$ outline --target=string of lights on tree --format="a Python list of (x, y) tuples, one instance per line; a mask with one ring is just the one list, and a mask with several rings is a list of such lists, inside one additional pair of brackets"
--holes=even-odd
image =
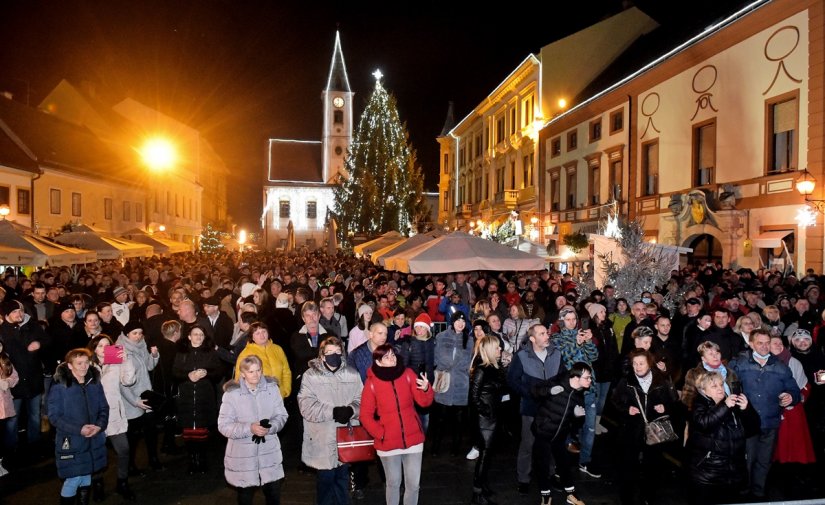
[(376, 86), (361, 117), (350, 148), (350, 155), (346, 162), (346, 170), (349, 175), (335, 190), (335, 213), (340, 223), (339, 240), (348, 245), (351, 235), (365, 235), (370, 236), (393, 230), (405, 233), (410, 231), (416, 221), (426, 216), (426, 206), (423, 195), (423, 175), (417, 163), (416, 153), (410, 143), (406, 126), (400, 121), (395, 98), (382, 87), (380, 70), (375, 72)]
[(213, 254), (220, 251), (225, 247), (221, 239), (222, 232), (219, 231), (212, 227), (212, 223), (207, 223), (206, 227), (202, 231), (200, 238), (200, 252), (207, 254)]

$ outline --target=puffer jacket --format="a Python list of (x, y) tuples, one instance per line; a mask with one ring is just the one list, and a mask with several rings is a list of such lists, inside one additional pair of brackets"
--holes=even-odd
[(396, 449), (405, 449), (423, 443), (425, 436), (415, 406), (427, 407), (432, 404), (434, 394), (430, 386), (425, 392), (416, 387), (416, 374), (407, 367), (400, 376), (392, 381), (379, 379), (370, 367), (367, 371), (367, 378), (361, 398), (360, 422), (375, 439), (375, 448), (380, 451), (390, 451)]
[(133, 385), (136, 379), (135, 369), (128, 355), (121, 364), (114, 364), (94, 365), (100, 374), (100, 381), (103, 387), (106, 399), (109, 406), (109, 413), (108, 424), (105, 429), (107, 437), (127, 432), (128, 422), (126, 417), (124, 401), (121, 392), (121, 386), (126, 387)]
[(359, 416), (361, 395), (363, 386), (358, 372), (344, 363), (333, 372), (326, 368), (320, 357), (310, 361), (308, 370), (303, 374), (298, 399), (299, 409), (303, 418), (304, 431), (302, 449), (302, 461), (310, 467), (322, 470), (334, 469), (341, 465), (338, 459), (337, 449), (336, 428), (343, 425), (335, 422), (333, 418), (333, 408), (341, 406), (350, 406), (353, 410), (352, 420), (357, 422)]
[(534, 385), (532, 392), (538, 404), (537, 410), (532, 428), (535, 435), (555, 440), (559, 435), (566, 437), (575, 421), (574, 410), (576, 406), (584, 407), (584, 391), (571, 388), (568, 373), (563, 373), (547, 381)]
[(411, 335), (396, 342), (396, 349), (404, 364), (411, 369), (417, 374), (424, 372), (431, 384), (434, 382), (435, 358), (435, 339), (431, 336), (424, 340), (419, 339), (415, 335)]
[[(585, 340), (580, 346), (577, 342), (578, 329), (570, 329), (562, 328), (559, 333), (552, 335), (551, 339), (555, 346), (561, 354), (563, 363), (568, 371), (575, 362), (583, 362), (589, 364), (595, 363), (599, 356), (599, 352), (595, 343), (591, 340)], [(593, 378), (600, 381), (601, 379), (594, 373)]]
[(291, 394), (292, 388), (292, 374), (284, 350), (278, 345), (268, 340), (265, 345), (259, 345), (253, 342), (248, 343), (240, 353), (237, 358), (234, 377), (240, 378), (240, 365), (244, 358), (254, 355), (259, 357), (263, 364), (263, 375), (277, 379), (281, 392), (282, 398), (286, 398)]
[[(216, 352), (212, 349), (202, 346), (194, 348), (189, 344), (176, 354), (172, 370), (173, 376), (178, 383), (178, 389), (179, 393), (176, 401), (178, 422), (183, 428), (194, 428), (214, 426), (217, 413), (217, 402), (215, 396), (215, 386), (223, 376), (223, 368)], [(188, 374), (197, 369), (204, 369), (208, 373), (205, 377), (193, 383), (189, 378)]]
[[(278, 433), (286, 423), (288, 416), (276, 381), (270, 378), (262, 377), (254, 394), (243, 379), (230, 381), (223, 386), (224, 393), (218, 418), (218, 431), (228, 439), (224, 458), (225, 478), (230, 485), (241, 488), (258, 486), (284, 478), (283, 459)], [(270, 419), (270, 428), (264, 442), (256, 444), (252, 439), (250, 425), (263, 419)]]
[(478, 414), (481, 429), (494, 429), (495, 427), (501, 400), (507, 389), (506, 384), (506, 371), (501, 367), (479, 364), (472, 372), (470, 387), (470, 399)]
[(126, 418), (130, 420), (135, 419), (143, 415), (145, 411), (136, 405), (142, 392), (152, 389), (150, 373), (158, 364), (159, 357), (153, 357), (146, 346), (145, 340), (136, 343), (131, 341), (125, 335), (121, 335), (117, 340), (117, 344), (123, 346), (134, 366), (136, 380), (132, 385), (128, 386), (121, 385), (121, 392), (124, 402)]
[(699, 393), (694, 397), (688, 442), (690, 453), (690, 474), (692, 482), (707, 485), (741, 486), (747, 481), (746, 452), (746, 437), (758, 432), (760, 425), (759, 415), (749, 402), (746, 410), (741, 410), (738, 406), (731, 409), (723, 401), (717, 404), (703, 394)]
[[(65, 363), (57, 367), (54, 379), (48, 398), (48, 415), (50, 423), (56, 428), (55, 443), (55, 458), (58, 475), (62, 479), (79, 476), (89, 475), (105, 468), (107, 461), (106, 436), (104, 430), (108, 424), (109, 408), (97, 369), (90, 366), (83, 384), (79, 384)], [(95, 436), (89, 438), (81, 435), (81, 427), (88, 424), (102, 428)]]
[(435, 340), (434, 362), (436, 370), (450, 372), (450, 382), (448, 390), (443, 393), (435, 393), (435, 401), (441, 405), (458, 406), (464, 406), (468, 405), (469, 389), (469, 368), (472, 360), (473, 344), (472, 336), (467, 338), (466, 348), (463, 344), (463, 335), (450, 328), (436, 335)]

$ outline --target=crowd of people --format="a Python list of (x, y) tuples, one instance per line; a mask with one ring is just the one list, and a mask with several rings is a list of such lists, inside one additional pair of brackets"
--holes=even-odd
[[(765, 500), (767, 477), (773, 463), (813, 476), (825, 458), (825, 305), (821, 278), (810, 271), (802, 278), (771, 271), (731, 270), (714, 263), (675, 271), (667, 285), (632, 299), (617, 298), (613, 285), (595, 289), (558, 272), (459, 272), (443, 275), (411, 275), (384, 271), (357, 257), (305, 251), (301, 254), (223, 253), (217, 256), (186, 255), (94, 264), (83, 269), (47, 268), (26, 275), (9, 268), (0, 287), (0, 419), (2, 430), (0, 476), (18, 471), (37, 458), (53, 455), (61, 485), (61, 503), (86, 503), (106, 497), (103, 473), (110, 459), (117, 469), (116, 494), (134, 501), (129, 478), (148, 474), (135, 457), (142, 446), (152, 471), (165, 469), (160, 455), (186, 451), (190, 474), (206, 473), (210, 444), (224, 444), (223, 471), (240, 504), (249, 504), (260, 487), (268, 505), (280, 503), (281, 482), (285, 475), (279, 434), (290, 418), (300, 419), (301, 462), (316, 474), (316, 503), (338, 505), (363, 497), (371, 463), (342, 464), (337, 451), (336, 428), (360, 423), (373, 438), (388, 504), (418, 504), (423, 459), (443, 453), (476, 460), (469, 502), (478, 505), (493, 505), (498, 481), (489, 467), (505, 436), (517, 447), (515, 473), (518, 494), (539, 493), (543, 505), (559, 492), (567, 504), (583, 504), (577, 488), (601, 477), (603, 469), (616, 465), (622, 504), (655, 503), (661, 474), (680, 467), (693, 504)], [(617, 453), (593, 452), (603, 433), (619, 431)]]

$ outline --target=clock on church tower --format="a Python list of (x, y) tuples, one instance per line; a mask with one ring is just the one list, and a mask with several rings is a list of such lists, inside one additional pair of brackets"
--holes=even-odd
[(333, 103), (334, 107), (338, 108), (342, 108), (344, 105), (344, 100), (341, 96), (337, 96), (333, 98)]

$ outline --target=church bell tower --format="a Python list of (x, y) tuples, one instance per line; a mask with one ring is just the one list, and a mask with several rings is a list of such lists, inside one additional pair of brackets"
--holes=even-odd
[(345, 161), (352, 138), (353, 126), (353, 107), (352, 103), (354, 94), (350, 87), (340, 41), (340, 34), (336, 31), (334, 48), (328, 80), (324, 90), (321, 94), (324, 118), (322, 135), (323, 183), (335, 183), (339, 174), (347, 176)]

